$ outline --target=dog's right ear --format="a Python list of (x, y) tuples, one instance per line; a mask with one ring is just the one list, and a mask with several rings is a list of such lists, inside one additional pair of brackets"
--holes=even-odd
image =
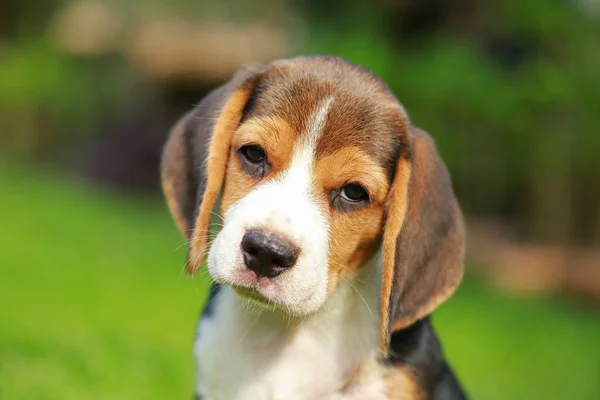
[(463, 218), (453, 190), (449, 173), (438, 153), (434, 142), (430, 135), (409, 124), (407, 130), (408, 147), (400, 155), (397, 162), (396, 173), (389, 196), (383, 242), (383, 272), (381, 308), (380, 345), (383, 353), (388, 356), (391, 334), (405, 328), (428, 315), (455, 291), (462, 279), (464, 266), (465, 240)]
[(252, 71), (245, 69), (240, 71), (227, 83), (208, 94), (195, 109), (184, 116), (172, 129), (164, 148), (161, 163), (161, 175), (162, 187), (170, 210), (180, 230), (189, 241), (187, 269), (191, 275), (198, 270), (204, 260), (208, 247), (210, 215), (223, 183), (227, 165), (232, 135), (248, 110), (248, 106), (260, 81), (262, 67), (255, 67)]

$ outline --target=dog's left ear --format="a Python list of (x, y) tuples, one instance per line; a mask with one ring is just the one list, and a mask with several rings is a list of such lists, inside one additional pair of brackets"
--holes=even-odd
[(179, 228), (189, 241), (188, 258), (186, 265), (188, 273), (192, 274), (199, 269), (205, 258), (209, 241), (209, 226), (211, 213), (224, 181), (233, 133), (248, 110), (249, 103), (254, 94), (264, 68), (256, 67), (251, 70), (243, 69), (236, 73), (232, 79), (206, 96), (197, 107), (182, 118), (173, 128), (165, 145), (161, 162), (161, 177), (163, 190), (170, 210)]
[(383, 353), (388, 355), (390, 338), (393, 332), (406, 327), (429, 314), (453, 293), (462, 279), (465, 247), (463, 219), (453, 191), (448, 171), (438, 154), (432, 138), (426, 133), (409, 125), (406, 134), (409, 143), (401, 153), (397, 161), (395, 177), (388, 198), (383, 243), (383, 275), (381, 301), (380, 345)]

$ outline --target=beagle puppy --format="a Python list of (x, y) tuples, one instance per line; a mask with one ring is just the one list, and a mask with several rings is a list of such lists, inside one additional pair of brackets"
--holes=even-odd
[[(337, 400), (460, 399), (465, 397), (443, 356), (429, 320), (430, 313), (453, 293), (462, 279), (465, 241), (462, 217), (449, 176), (430, 136), (413, 125), (401, 104), (383, 81), (367, 70), (339, 58), (316, 56), (279, 60), (267, 66), (241, 69), (230, 81), (209, 94), (174, 127), (164, 149), (161, 170), (163, 191), (174, 220), (189, 241), (187, 271), (192, 275), (205, 264), (215, 284), (198, 326), (194, 350), (197, 363), (196, 400)], [(211, 215), (220, 196), (220, 232), (210, 242)]]

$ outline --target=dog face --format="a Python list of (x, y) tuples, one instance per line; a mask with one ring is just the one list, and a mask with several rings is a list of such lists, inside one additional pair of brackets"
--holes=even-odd
[[(386, 352), (390, 331), (402, 328), (429, 313), (454, 290), (462, 275), (463, 239), (461, 219), (447, 174), (428, 135), (412, 127), (405, 112), (385, 84), (366, 70), (335, 58), (312, 57), (279, 61), (254, 71), (242, 70), (227, 84), (213, 92), (175, 127), (165, 148), (162, 171), (163, 187), (171, 210), (180, 227), (189, 239), (188, 272), (196, 271), (207, 256), (209, 272), (216, 281), (233, 286), (239, 293), (260, 303), (274, 305), (294, 314), (308, 314), (320, 308), (342, 279), (349, 279), (383, 244), (383, 278), (381, 304), (381, 345)], [(222, 227), (209, 249), (208, 228), (211, 211), (220, 192)]]
[[(341, 278), (351, 273), (368, 259), (378, 246), (381, 236), (384, 204), (389, 188), (395, 148), (400, 146), (399, 135), (393, 131), (392, 118), (402, 111), (390, 101), (390, 109), (379, 106), (375, 99), (357, 94), (347, 86), (348, 82), (306, 73), (310, 67), (278, 65), (276, 70), (263, 73), (257, 95), (232, 138), (222, 199), (223, 229), (216, 238), (208, 256), (208, 270), (216, 280), (243, 289), (244, 293), (257, 300), (273, 303), (295, 313), (304, 314), (317, 310)], [(273, 253), (261, 247), (278, 247), (282, 254)]]

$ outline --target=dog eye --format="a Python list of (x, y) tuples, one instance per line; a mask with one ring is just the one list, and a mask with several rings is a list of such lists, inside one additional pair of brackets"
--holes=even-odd
[(258, 146), (254, 145), (247, 145), (249, 146), (244, 146), (239, 150), (242, 155), (250, 162), (254, 164), (263, 164), (266, 160), (266, 154), (264, 150)]
[(350, 183), (343, 186), (341, 192), (341, 196), (346, 200), (352, 202), (358, 202), (369, 201), (369, 196), (367, 192), (361, 185), (354, 183)]
[(242, 168), (250, 175), (258, 179), (262, 178), (270, 169), (270, 164), (268, 161), (266, 152), (258, 145), (245, 145), (238, 148), (237, 152)]

